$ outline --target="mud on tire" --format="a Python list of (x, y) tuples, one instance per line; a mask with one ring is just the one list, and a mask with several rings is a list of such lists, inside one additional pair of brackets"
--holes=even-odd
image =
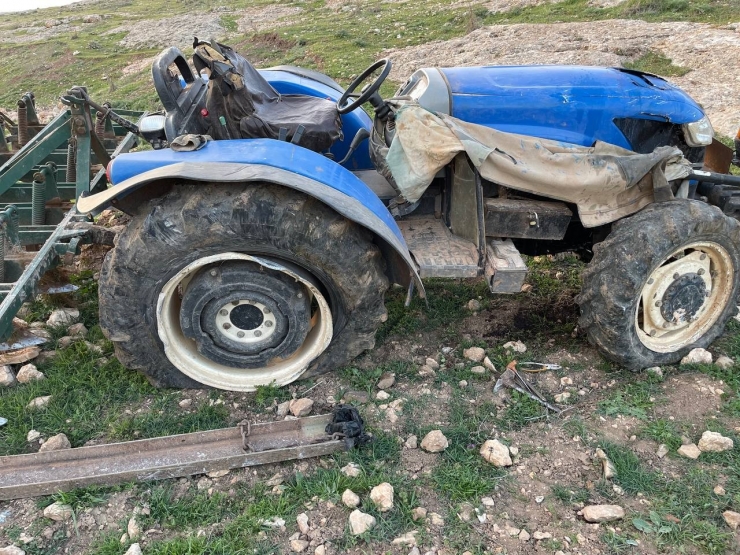
[(158, 296), (165, 283), (187, 265), (202, 257), (227, 252), (238, 252), (271, 257), (299, 265), (318, 280), (331, 307), (334, 333), (331, 343), (310, 365), (303, 377), (325, 372), (347, 362), (374, 345), (376, 330), (385, 319), (384, 294), (389, 284), (384, 272), (384, 261), (369, 232), (339, 215), (316, 199), (284, 187), (271, 184), (186, 184), (175, 185), (166, 195), (143, 204), (104, 261), (100, 276), (100, 324), (105, 335), (114, 343), (117, 356), (124, 366), (141, 371), (154, 385), (164, 387), (203, 387), (200, 383), (183, 374), (168, 359), (158, 335), (156, 309)]
[[(579, 325), (587, 334), (590, 342), (599, 348), (605, 356), (632, 370), (677, 362), (693, 348), (708, 346), (721, 334), (727, 321), (736, 313), (740, 272), (740, 223), (724, 215), (718, 208), (694, 200), (675, 200), (651, 205), (640, 212), (615, 224), (607, 239), (594, 246), (594, 257), (582, 275), (582, 292), (575, 298), (581, 309)], [(686, 332), (684, 341), (678, 333), (673, 344), (670, 337), (661, 344), (663, 329), (674, 325), (668, 321), (652, 330), (656, 337), (645, 334), (643, 294), (651, 276), (661, 275), (659, 269), (669, 260), (675, 260), (675, 266), (669, 268), (669, 273), (680, 267), (682, 257), (670, 258), (684, 246), (689, 253), (692, 247), (725, 254), (720, 257), (726, 262), (725, 271), (713, 274), (712, 297), (714, 304), (697, 312), (696, 333)], [(701, 289), (703, 285), (696, 273), (678, 271), (672, 276), (663, 278), (667, 282), (685, 276), (688, 283), (685, 289), (690, 292), (691, 280)], [(656, 300), (650, 297), (650, 309), (661, 306), (665, 299), (673, 300), (680, 295), (679, 284), (672, 289), (678, 293), (669, 299), (668, 291)], [(696, 310), (697, 299), (689, 311)], [(702, 321), (699, 314), (705, 314), (706, 321)], [(705, 274), (700, 268), (698, 276)], [(711, 295), (708, 288), (704, 295)]]

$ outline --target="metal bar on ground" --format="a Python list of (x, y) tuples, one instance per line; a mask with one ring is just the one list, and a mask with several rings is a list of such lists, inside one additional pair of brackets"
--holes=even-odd
[[(247, 437), (243, 438), (240, 427), (222, 429), (120, 443), (0, 457), (0, 500), (5, 500), (50, 494), (91, 485), (111, 485), (127, 481), (148, 481), (179, 477), (216, 471), (326, 455), (346, 449), (345, 441), (333, 439), (324, 430), (332, 420), (332, 414), (297, 419), (250, 425)], [(250, 449), (245, 451), (245, 441)]]

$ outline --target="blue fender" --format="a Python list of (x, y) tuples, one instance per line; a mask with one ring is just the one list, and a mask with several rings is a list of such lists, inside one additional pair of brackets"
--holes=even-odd
[(269, 182), (295, 189), (318, 199), (348, 219), (357, 223), (372, 232), (386, 260), (388, 277), (393, 282), (408, 286), (413, 279), (419, 289), (420, 296), (424, 297), (424, 289), (412, 258), (399, 228), (385, 206), (369, 187), (348, 170), (322, 155), (287, 142), (270, 139), (243, 139), (226, 141), (209, 141), (200, 151), (178, 152), (168, 149), (123, 154), (114, 159), (109, 167), (110, 178), (115, 185), (100, 193), (78, 199), (77, 208), (82, 214), (105, 208), (148, 184), (169, 180), (233, 183), (254, 181)]

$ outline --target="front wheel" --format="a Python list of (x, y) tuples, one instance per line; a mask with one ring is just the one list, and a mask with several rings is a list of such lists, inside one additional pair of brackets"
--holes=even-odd
[(383, 272), (383, 260), (369, 233), (311, 197), (281, 186), (263, 184), (184, 184), (174, 186), (170, 193), (142, 206), (105, 260), (100, 279), (100, 322), (105, 335), (114, 343), (119, 360), (127, 367), (140, 370), (156, 385), (171, 387), (212, 387), (236, 391), (252, 391), (261, 385), (285, 385), (301, 377), (327, 371), (348, 361), (374, 344), (375, 331), (386, 316), (383, 299), (389, 283)]
[(581, 309), (580, 327), (585, 330), (590, 340), (609, 358), (631, 369), (677, 362), (693, 348), (708, 346), (721, 334), (726, 323), (737, 311), (736, 303), (740, 281), (740, 224), (715, 207), (693, 200), (674, 200), (651, 205), (642, 211), (615, 224), (611, 233), (603, 242), (594, 246), (594, 257), (583, 273), (583, 287), (576, 300)]

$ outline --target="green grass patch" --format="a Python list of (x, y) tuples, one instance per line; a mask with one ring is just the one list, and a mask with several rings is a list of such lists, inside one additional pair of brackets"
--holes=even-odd
[(661, 391), (654, 382), (649, 379), (644, 381), (629, 383), (599, 403), (598, 409), (601, 414), (608, 416), (615, 416), (619, 415), (638, 418), (645, 421), (651, 413), (654, 402), (653, 400)]
[(623, 63), (625, 68), (644, 72), (666, 77), (679, 77), (685, 75), (691, 71), (691, 68), (674, 65), (671, 60), (661, 53), (653, 51), (649, 51), (633, 61)]

